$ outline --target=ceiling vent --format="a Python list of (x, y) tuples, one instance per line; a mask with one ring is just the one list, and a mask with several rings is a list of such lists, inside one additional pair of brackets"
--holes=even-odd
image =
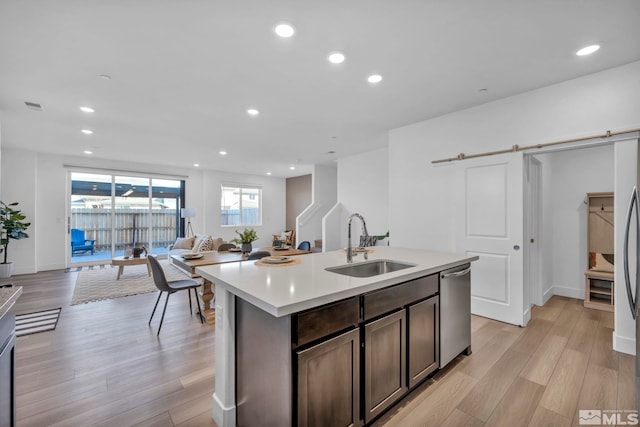
[(36, 111), (43, 111), (42, 105), (37, 103), (25, 101), (25, 104), (28, 109)]

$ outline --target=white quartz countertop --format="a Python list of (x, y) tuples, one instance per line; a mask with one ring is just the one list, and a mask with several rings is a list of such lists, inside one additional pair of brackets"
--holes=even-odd
[[(368, 256), (369, 260), (384, 259), (416, 264), (416, 266), (397, 271), (366, 278), (351, 277), (324, 270), (325, 268), (346, 265), (346, 254), (344, 250), (296, 256), (301, 262), (294, 265), (266, 266), (256, 265), (256, 261), (245, 261), (200, 267), (195, 270), (198, 274), (214, 283), (217, 289), (221, 287), (260, 308), (276, 317), (284, 316), (311, 308), (441, 271), (477, 260), (477, 256), (384, 246), (376, 246)], [(353, 258), (354, 263), (364, 262), (363, 254), (359, 254)]]
[(17, 300), (22, 293), (22, 287), (2, 287), (0, 290), (0, 318), (4, 316)]

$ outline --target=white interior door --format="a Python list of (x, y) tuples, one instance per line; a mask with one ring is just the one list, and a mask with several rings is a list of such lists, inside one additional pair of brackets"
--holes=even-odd
[(456, 166), (456, 205), (457, 252), (479, 256), (479, 261), (472, 263), (471, 310), (474, 314), (517, 325), (525, 325), (528, 320), (524, 315), (523, 256), (523, 156), (521, 152), (505, 154), (461, 161)]

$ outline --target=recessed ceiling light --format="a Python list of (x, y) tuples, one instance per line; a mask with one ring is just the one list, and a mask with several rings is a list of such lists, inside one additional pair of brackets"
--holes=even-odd
[(328, 58), (329, 62), (333, 63), (334, 64), (339, 64), (345, 61), (345, 56), (343, 53), (339, 52), (336, 51), (329, 54)]
[(227, 153), (226, 151), (225, 151), (219, 151), (219, 154), (223, 156), (228, 154)]
[(253, 116), (260, 114), (260, 111), (256, 109), (252, 108), (246, 110), (248, 114), (252, 115)]
[(267, 172), (266, 175), (272, 175), (272, 173), (271, 172)]
[(484, 93), (488, 92), (488, 89), (486, 88), (482, 88), (477, 90), (479, 91), (477, 92)]
[(82, 111), (86, 113), (93, 113), (96, 111), (93, 108), (85, 106), (81, 106), (80, 109)]
[(83, 153), (88, 155), (93, 154), (93, 151), (89, 150), (84, 150)]
[(85, 134), (90, 135), (94, 133), (92, 130), (86, 129), (82, 129), (81, 132)]
[(294, 166), (290, 166), (289, 169), (291, 170), (295, 170), (295, 167)]
[(198, 167), (201, 165), (197, 163), (194, 163), (193, 165), (194, 167)]
[(383, 79), (381, 75), (377, 74), (372, 74), (374, 75), (370, 75), (367, 79), (369, 83), (379, 83)]
[(589, 55), (599, 50), (600, 46), (596, 44), (597, 45), (593, 45), (587, 46), (577, 51), (576, 54), (578, 56), (584, 56)]
[(274, 27), (274, 32), (279, 36), (283, 38), (287, 38), (291, 37), (295, 33), (295, 29), (294, 28), (291, 24), (283, 22), (278, 24)]
[(106, 80), (110, 80), (113, 78), (110, 75), (106, 74), (102, 74), (98, 77), (102, 77), (101, 78)]

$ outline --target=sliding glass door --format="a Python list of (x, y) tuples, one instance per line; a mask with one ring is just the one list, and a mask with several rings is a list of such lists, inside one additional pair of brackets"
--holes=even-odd
[(178, 233), (180, 221), (179, 210), (183, 181), (134, 176), (109, 175), (72, 172), (70, 176), (71, 190), (71, 202), (69, 222), (70, 256), (70, 264), (104, 264), (116, 256), (123, 256), (128, 249), (145, 247), (150, 254), (163, 255), (167, 253), (167, 246), (174, 241)]

